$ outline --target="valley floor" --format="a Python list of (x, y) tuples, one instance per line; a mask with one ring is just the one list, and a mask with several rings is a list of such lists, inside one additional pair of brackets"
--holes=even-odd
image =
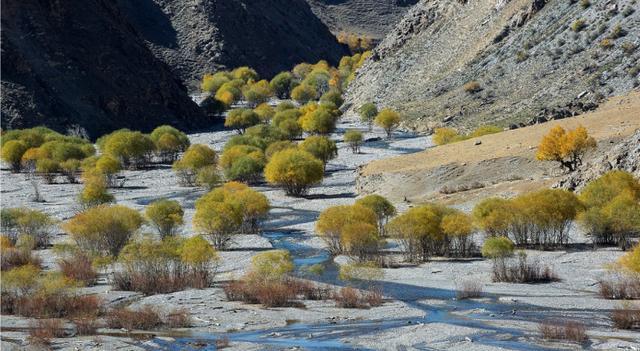
[[(222, 252), (217, 285), (211, 288), (144, 297), (136, 293), (115, 291), (107, 284), (105, 273), (100, 285), (86, 289), (86, 293), (96, 293), (110, 304), (131, 303), (133, 307), (150, 304), (162, 309), (184, 307), (192, 314), (193, 328), (132, 334), (117, 330), (101, 330), (98, 337), (76, 337), (55, 339), (52, 347), (61, 350), (192, 350), (214, 350), (215, 340), (227, 336), (230, 341), (230, 349), (301, 349), (490, 350), (510, 349), (521, 350), (580, 349), (579, 345), (551, 343), (541, 341), (537, 328), (539, 322), (548, 319), (579, 320), (587, 326), (590, 342), (582, 346), (594, 349), (634, 349), (640, 345), (638, 334), (613, 330), (607, 313), (619, 303), (597, 297), (597, 280), (608, 274), (605, 266), (623, 253), (611, 248), (594, 250), (583, 244), (586, 240), (577, 229), (572, 234), (575, 245), (564, 251), (530, 251), (529, 256), (553, 267), (561, 281), (536, 285), (491, 283), (489, 261), (477, 259), (456, 261), (436, 259), (424, 264), (383, 270), (385, 275), (374, 284), (383, 288), (386, 300), (382, 306), (369, 309), (338, 309), (332, 301), (304, 301), (305, 308), (270, 308), (227, 301), (218, 283), (242, 275), (256, 252), (274, 247), (289, 249), (293, 254), (299, 276), (304, 265), (319, 263), (325, 265), (325, 273), (319, 277), (304, 276), (319, 283), (340, 286), (348, 284), (335, 278), (336, 266), (347, 261), (344, 257), (331, 259), (324, 248), (324, 243), (314, 235), (315, 220), (322, 210), (332, 205), (351, 204), (356, 198), (356, 177), (360, 166), (382, 158), (421, 151), (431, 146), (430, 138), (398, 132), (391, 141), (385, 141), (381, 130), (368, 133), (361, 154), (352, 154), (347, 145), (339, 144), (339, 157), (329, 163), (324, 181), (303, 198), (286, 197), (282, 190), (262, 184), (255, 188), (267, 195), (273, 207), (261, 235), (240, 235), (230, 250)], [(192, 235), (191, 221), (195, 201), (205, 190), (181, 187), (169, 166), (143, 171), (127, 171), (125, 188), (111, 190), (118, 203), (141, 210), (149, 203), (162, 197), (179, 200), (185, 209), (184, 235)], [(44, 210), (61, 220), (69, 219), (77, 210), (73, 202), (82, 185), (65, 184), (39, 185), (47, 203), (30, 202), (31, 184), (23, 177), (2, 169), (2, 207), (27, 206)], [(29, 319), (2, 315), (2, 350), (18, 349), (25, 343)], [(190, 135), (191, 143), (205, 143), (219, 151), (232, 132), (219, 131)], [(472, 300), (455, 300), (456, 289), (467, 280), (482, 283), (484, 297)], [(339, 141), (345, 129), (354, 128), (367, 131), (359, 122), (342, 121), (334, 138)], [(55, 268), (55, 254), (50, 250), (40, 250), (39, 254), (49, 269)], [(413, 204), (398, 199), (398, 211), (403, 211)], [(54, 242), (69, 240), (68, 235), (58, 234)]]

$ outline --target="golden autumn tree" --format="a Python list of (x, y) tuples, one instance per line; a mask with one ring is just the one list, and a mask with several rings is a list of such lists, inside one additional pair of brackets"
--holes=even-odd
[(544, 136), (538, 148), (536, 156), (537, 160), (554, 161), (559, 162), (562, 169), (566, 169), (571, 172), (581, 165), (584, 154), (590, 149), (595, 148), (596, 142), (594, 138), (589, 136), (587, 130), (582, 126), (578, 126), (576, 129), (567, 131), (562, 126), (554, 126), (547, 135)]

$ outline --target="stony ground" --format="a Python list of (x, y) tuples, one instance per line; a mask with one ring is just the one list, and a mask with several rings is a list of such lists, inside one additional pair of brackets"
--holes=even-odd
[[(409, 350), (422, 349), (473, 350), (579, 348), (579, 346), (543, 343), (537, 337), (537, 322), (546, 319), (577, 319), (586, 323), (591, 340), (588, 347), (596, 349), (631, 349), (640, 344), (639, 335), (613, 330), (606, 314), (618, 304), (596, 297), (598, 278), (608, 274), (604, 267), (622, 254), (616, 249), (606, 249), (583, 251), (579, 247), (563, 251), (545, 252), (530, 251), (529, 255), (552, 267), (561, 279), (558, 283), (534, 285), (491, 283), (490, 263), (483, 260), (450, 261), (438, 260), (419, 265), (383, 270), (384, 275), (376, 284), (384, 288), (386, 301), (382, 306), (370, 309), (339, 309), (330, 301), (304, 301), (305, 308), (267, 308), (227, 301), (220, 287), (144, 297), (136, 293), (113, 291), (106, 281), (85, 291), (98, 294), (110, 303), (130, 303), (134, 307), (151, 304), (165, 310), (178, 307), (189, 309), (195, 326), (186, 330), (156, 331), (152, 340), (124, 335), (121, 331), (101, 330), (100, 336), (56, 339), (53, 346), (57, 349), (76, 350), (196, 349), (196, 345), (210, 345), (223, 336), (229, 336), (232, 349), (283, 349), (297, 347), (308, 349), (386, 349)], [(357, 167), (376, 159), (423, 150), (431, 145), (428, 137), (397, 133), (391, 141), (384, 140), (380, 130), (369, 133), (361, 154), (354, 154), (340, 142), (339, 157), (328, 164), (326, 178), (304, 198), (286, 197), (281, 189), (261, 185), (256, 188), (267, 195), (273, 206), (263, 235), (240, 235), (231, 250), (222, 252), (219, 281), (241, 275), (255, 252), (273, 247), (284, 247), (292, 249), (298, 265), (321, 262), (327, 259), (323, 243), (312, 233), (315, 220), (324, 207), (352, 203), (356, 197), (355, 186)], [(125, 172), (125, 188), (112, 190), (118, 203), (142, 210), (146, 204), (161, 197), (179, 200), (186, 210), (184, 235), (192, 235), (191, 222), (195, 201), (204, 190), (180, 187), (170, 168), (165, 167), (145, 171)], [(47, 203), (30, 202), (31, 185), (21, 176), (2, 170), (2, 207), (27, 206), (44, 210), (61, 220), (67, 219), (77, 211), (73, 200), (82, 186), (66, 184), (39, 185)], [(27, 319), (2, 315), (2, 350), (8, 350), (25, 344)], [(482, 285), (485, 296), (477, 300), (455, 301), (455, 290), (466, 281), (475, 281)], [(192, 143), (205, 143), (219, 150), (232, 132), (222, 131), (190, 135)], [(55, 258), (51, 250), (38, 251), (49, 268), (55, 268)], [(343, 121), (335, 137), (338, 141), (346, 128), (363, 128), (359, 123)], [(414, 204), (400, 200), (396, 204), (401, 211)], [(573, 230), (574, 242), (585, 242), (580, 232)], [(66, 235), (58, 233), (55, 241), (69, 240)], [(346, 285), (343, 281), (332, 280), (332, 285)], [(347, 262), (345, 257), (335, 259), (338, 264)], [(323, 263), (329, 268), (336, 265), (329, 260)]]

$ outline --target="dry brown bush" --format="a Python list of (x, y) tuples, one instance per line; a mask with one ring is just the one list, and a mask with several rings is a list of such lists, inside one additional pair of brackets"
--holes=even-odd
[(600, 296), (606, 299), (627, 300), (636, 299), (640, 299), (640, 276), (620, 276), (614, 279), (602, 280), (599, 281), (599, 292)]
[(640, 309), (635, 309), (631, 306), (626, 304), (619, 307), (612, 311), (610, 317), (615, 327), (621, 329), (625, 329), (629, 330), (634, 329), (640, 329)]
[(118, 329), (123, 328), (129, 330), (152, 330), (162, 325), (162, 320), (156, 309), (147, 305), (138, 310), (133, 310), (124, 308), (120, 308), (109, 311), (106, 316), (106, 322), (109, 327)]
[(58, 262), (59, 267), (64, 276), (83, 283), (87, 286), (91, 286), (94, 285), (98, 275), (93, 267), (90, 259), (85, 255), (80, 253), (68, 258), (62, 259)]
[(551, 340), (561, 340), (581, 343), (588, 339), (585, 327), (580, 323), (572, 321), (543, 321), (539, 326), (539, 330), (543, 337), (543, 338)]
[(49, 345), (52, 338), (59, 338), (65, 336), (64, 324), (62, 320), (58, 319), (39, 319), (30, 323), (29, 335), (29, 339), (30, 343), (38, 345)]

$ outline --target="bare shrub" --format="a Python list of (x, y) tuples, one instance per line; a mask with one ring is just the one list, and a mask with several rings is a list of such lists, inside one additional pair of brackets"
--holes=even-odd
[(515, 258), (505, 258), (493, 265), (493, 281), (498, 282), (521, 283), (544, 283), (558, 281), (559, 279), (549, 266), (543, 265), (537, 260), (528, 261), (527, 256), (524, 252), (520, 252)]
[(343, 287), (334, 295), (334, 299), (337, 307), (348, 308), (365, 308), (368, 306), (364, 302), (360, 293), (357, 289), (350, 287)]
[(222, 349), (230, 346), (230, 342), (227, 336), (225, 336), (220, 339), (216, 339), (215, 344), (216, 349)]
[(634, 309), (631, 305), (627, 304), (623, 304), (617, 308), (612, 311), (610, 317), (615, 327), (621, 329), (625, 329), (629, 330), (634, 329), (640, 329), (640, 309)]
[(64, 276), (83, 283), (87, 286), (90, 286), (95, 284), (97, 277), (97, 273), (93, 267), (90, 259), (85, 254), (77, 253), (71, 257), (65, 259), (61, 259), (58, 264), (61, 271)]
[(29, 341), (34, 344), (41, 345), (49, 345), (52, 338), (64, 337), (65, 333), (63, 321), (59, 319), (39, 319), (30, 323), (29, 336)]
[(2, 253), (0, 256), (0, 271), (6, 271), (16, 267), (27, 265), (32, 265), (36, 267), (41, 267), (41, 259), (38, 257), (33, 255), (31, 250), (14, 248), (3, 248)]
[(251, 304), (261, 304), (267, 307), (301, 306), (295, 300), (299, 298), (310, 300), (326, 300), (332, 297), (332, 289), (318, 286), (310, 282), (303, 281), (298, 279), (287, 278), (280, 280), (268, 280), (264, 281), (255, 279), (248, 279), (232, 281), (225, 285), (223, 289), (228, 300), (231, 301), (240, 301)]
[(599, 281), (599, 292), (600, 296), (606, 299), (623, 300), (640, 299), (640, 277), (636, 276), (621, 276), (616, 279), (602, 280)]
[[(67, 318), (95, 316), (99, 313), (100, 307), (100, 300), (95, 296), (90, 295), (80, 296), (72, 294), (51, 294), (49, 295), (40, 294), (33, 296), (27, 296), (16, 298), (12, 298), (8, 296), (3, 296), (3, 311), (27, 317), (48, 318)], [(10, 305), (5, 305), (5, 303), (13, 303)]]
[(540, 323), (538, 327), (539, 331), (545, 339), (552, 340), (561, 340), (581, 343), (587, 340), (586, 328), (581, 323), (572, 321), (545, 321)]
[(456, 299), (461, 300), (473, 298), (477, 298), (482, 296), (483, 288), (481, 283), (477, 281), (467, 280), (461, 283), (456, 292)]
[(115, 329), (123, 328), (129, 330), (152, 330), (162, 325), (162, 320), (156, 309), (147, 305), (138, 310), (132, 310), (124, 308), (114, 309), (107, 313), (106, 318), (107, 325), (111, 328), (117, 328)]
[(366, 302), (370, 307), (374, 307), (381, 306), (383, 303), (383, 297), (382, 290), (377, 288), (373, 288), (364, 294), (364, 299)]
[(164, 322), (167, 327), (172, 328), (181, 328), (190, 327), (192, 322), (189, 313), (186, 309), (180, 308), (179, 309), (175, 309), (169, 312), (166, 316)]
[(95, 335), (99, 325), (98, 320), (94, 317), (80, 317), (72, 320), (75, 326), (77, 335)]
[(190, 287), (199, 289), (208, 287), (213, 276), (204, 272), (156, 272), (152, 274), (148, 274), (144, 272), (124, 271), (126, 272), (115, 272), (113, 278), (113, 284), (120, 290), (141, 292), (146, 295), (151, 295), (161, 293), (169, 293), (183, 290)]
[(478, 92), (482, 90), (482, 88), (479, 82), (474, 80), (466, 83), (463, 86), (464, 91), (468, 93), (474, 93)]

